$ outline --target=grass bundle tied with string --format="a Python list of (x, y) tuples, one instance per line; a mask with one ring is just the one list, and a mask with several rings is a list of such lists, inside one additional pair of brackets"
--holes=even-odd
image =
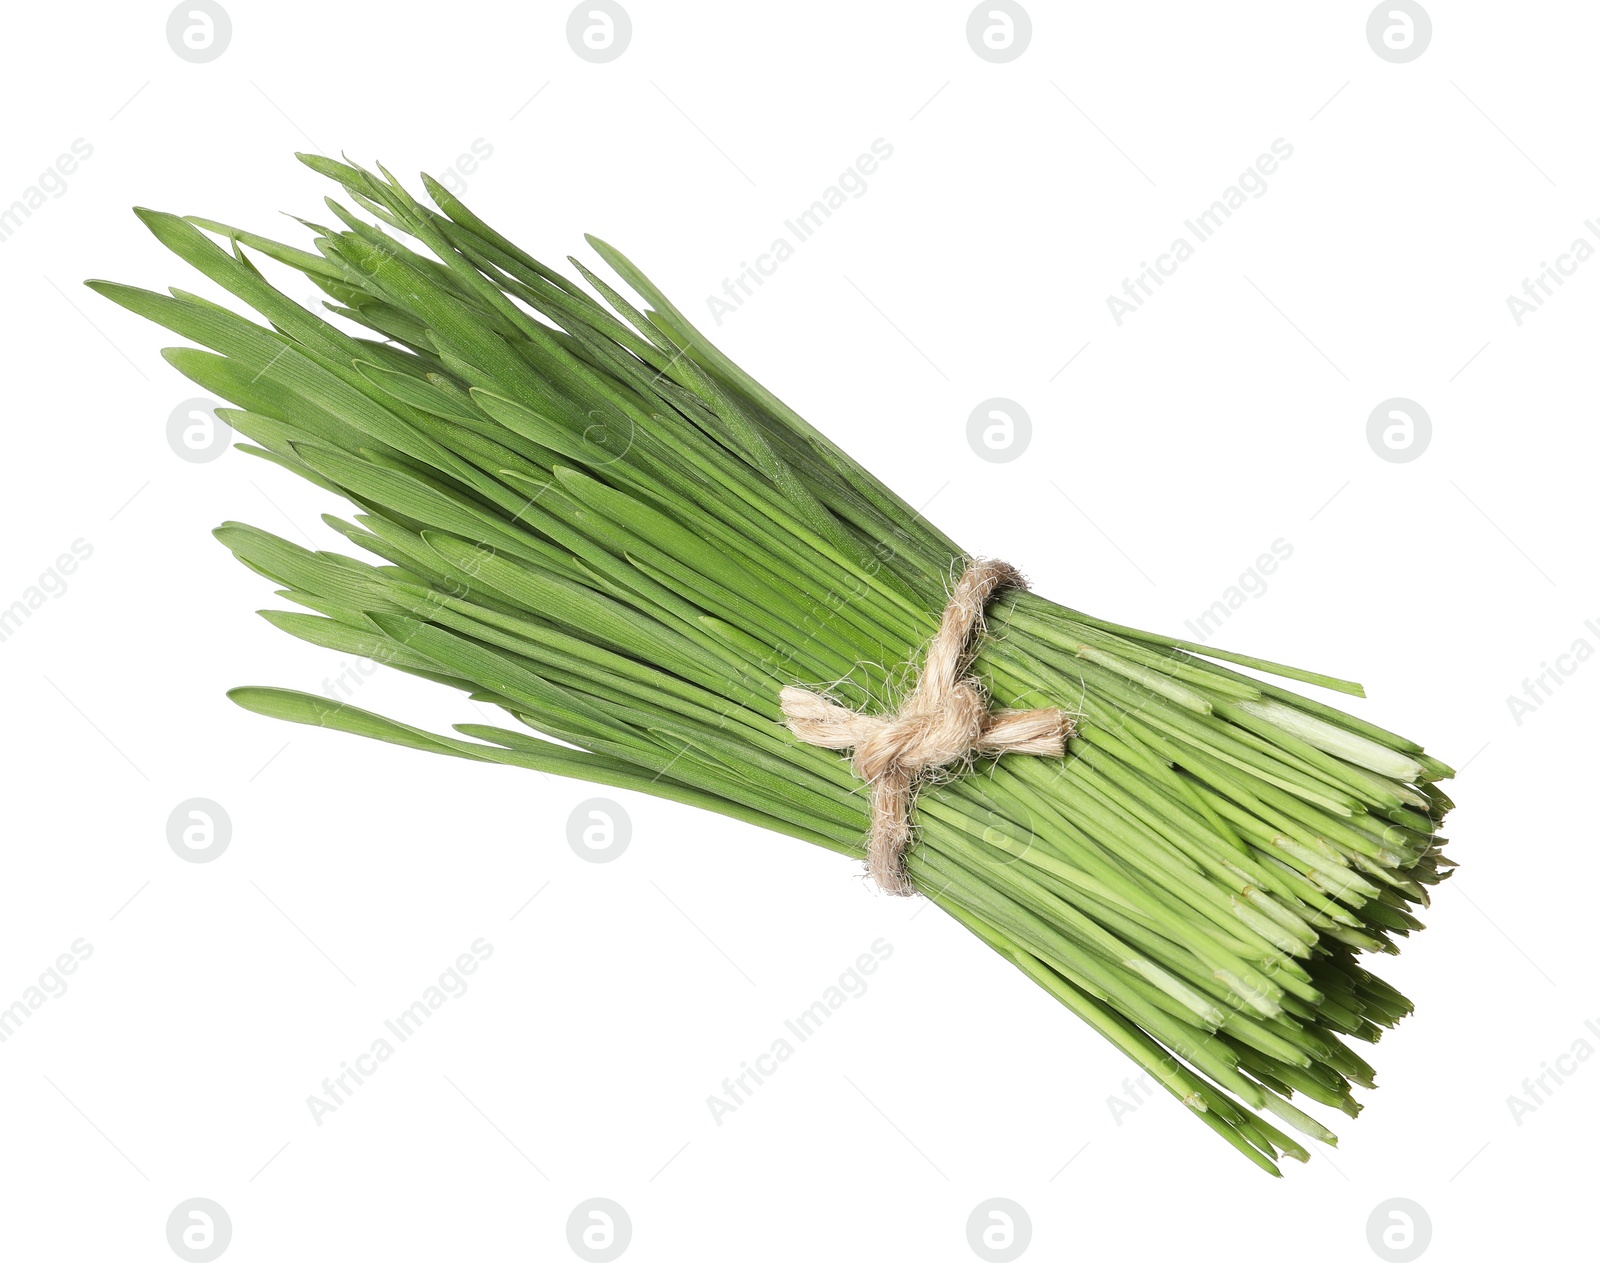
[[(591, 237), (592, 247), (644, 303), (642, 310), (574, 259), (591, 292), (533, 258), (424, 176), (436, 209), (418, 203), (388, 173), (305, 156), (375, 222), (329, 198), (339, 228), (312, 224), (314, 253), (204, 219), (138, 212), (159, 241), (264, 318), (259, 324), (195, 294), (89, 282), (98, 293), (202, 346), (164, 352), (180, 372), (237, 407), (221, 414), (266, 459), (359, 506), (353, 520), (324, 520), (377, 563), (305, 549), (246, 524), (222, 525), (218, 539), (306, 612), (265, 612), (284, 632), (454, 687), (503, 709), (515, 727), (468, 723), (438, 735), (310, 693), (246, 686), (229, 695), (248, 710), (457, 757), (547, 771), (694, 804), (861, 859), (883, 889), (929, 898), (1127, 1054), (1211, 1129), (1264, 1170), (1307, 1151), (1268, 1118), (1329, 1144), (1335, 1136), (1290, 1097), (1356, 1115), (1351, 1085), (1373, 1086), (1373, 1071), (1350, 1041), (1373, 1042), (1413, 1006), (1356, 960), (1360, 952), (1394, 952), (1450, 863), (1439, 852), (1449, 770), (1415, 743), (1233, 666), (1360, 696), (1355, 684), (1102, 621), (1030, 593), (1007, 564), (976, 560), (714, 347), (621, 253)], [(335, 324), (271, 286), (250, 254), (295, 268), (329, 297)]]

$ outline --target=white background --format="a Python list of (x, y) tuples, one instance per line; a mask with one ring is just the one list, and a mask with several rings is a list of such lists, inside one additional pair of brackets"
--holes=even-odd
[[(1382, 61), (1366, 43), (1367, 4), (1032, 5), (1032, 45), (1009, 65), (984, 62), (966, 44), (967, 4), (631, 3), (632, 45), (612, 64), (587, 64), (566, 43), (566, 4), (419, 6), (228, 0), (232, 44), (209, 65), (184, 62), (167, 47), (165, 4), (24, 5), (8, 14), (0, 206), (83, 137), (94, 153), (0, 248), (7, 435), (0, 606), (21, 598), (77, 539), (93, 553), (0, 647), (10, 812), (0, 884), (0, 1005), (12, 1002), (80, 937), (94, 954), (0, 1049), (7, 1257), (167, 1260), (166, 1216), (192, 1196), (227, 1208), (234, 1259), (567, 1259), (566, 1217), (586, 1197), (613, 1198), (632, 1218), (631, 1259), (968, 1259), (967, 1214), (995, 1195), (1027, 1209), (1034, 1257), (1368, 1258), (1367, 1216), (1391, 1196), (1425, 1207), (1439, 1260), (1592, 1253), (1596, 1058), (1517, 1124), (1506, 1099), (1581, 1039), (1600, 1049), (1593, 939), (1593, 664), (1518, 724), (1506, 699), (1593, 629), (1594, 345), (1600, 262), (1589, 262), (1519, 328), (1505, 300), (1600, 215), (1592, 5), (1434, 4), (1432, 46), (1409, 65)], [(167, 415), (196, 391), (157, 356), (173, 339), (80, 287), (85, 276), (214, 292), (151, 239), (128, 209), (144, 204), (307, 240), (281, 210), (321, 219), (326, 184), (290, 157), (308, 148), (440, 174), (480, 140), (494, 151), (464, 182), (473, 207), (552, 264), (596, 232), (627, 251), (734, 356), (972, 549), (1018, 561), (1042, 592), (1103, 616), (1178, 633), (1280, 538), (1294, 553), (1217, 641), (1364, 681), (1360, 714), (1423, 740), (1459, 768), (1451, 851), (1462, 866), (1400, 958), (1377, 965), (1419, 1008), (1372, 1053), (1382, 1085), (1333, 1151), (1267, 1180), (1162, 1095), (1116, 1121), (1129, 1063), (938, 911), (875, 895), (845, 860), (745, 826), (626, 793), (633, 843), (615, 863), (585, 864), (565, 842), (571, 809), (604, 790), (275, 724), (232, 707), (223, 690), (249, 682), (320, 690), (350, 664), (278, 633), (250, 612), (275, 598), (207, 534), (230, 517), (332, 548), (331, 497), (239, 452), (195, 465), (168, 448)], [(1279, 137), (1294, 156), (1139, 312), (1117, 326), (1105, 301)], [(893, 158), (721, 328), (704, 302), (879, 137)], [(319, 1127), (305, 1101), (479, 937), (494, 953), (436, 1017)], [(869, 986), (719, 1127), (705, 1102), (880, 937), (894, 949)], [(373, 675), (352, 700), (429, 726), (480, 718), (453, 695), (411, 678)], [(986, 464), (966, 444), (967, 413), (993, 395), (1027, 408), (1034, 439), (1017, 461)], [(224, 805), (233, 841), (214, 863), (184, 863), (166, 843), (168, 813), (193, 796)], [(1365, 438), (1369, 411), (1397, 395), (1428, 410), (1433, 442), (1411, 463), (1381, 461)]]

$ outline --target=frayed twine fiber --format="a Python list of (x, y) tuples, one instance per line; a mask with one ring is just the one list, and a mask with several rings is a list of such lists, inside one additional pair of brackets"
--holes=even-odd
[(847, 709), (820, 693), (792, 685), (781, 690), (780, 701), (791, 731), (804, 743), (831, 749), (852, 749), (855, 774), (872, 786), (868, 870), (879, 887), (893, 895), (911, 895), (914, 889), (903, 861), (912, 839), (912, 809), (918, 784), (938, 770), (957, 763), (968, 764), (976, 756), (1024, 753), (1060, 757), (1071, 728), (1071, 718), (1060, 709), (992, 710), (978, 682), (962, 674), (976, 652), (973, 641), (982, 633), (984, 609), (991, 596), (1006, 587), (1027, 587), (1017, 569), (1001, 561), (970, 561), (953, 590), (915, 686), (894, 714), (871, 715)]

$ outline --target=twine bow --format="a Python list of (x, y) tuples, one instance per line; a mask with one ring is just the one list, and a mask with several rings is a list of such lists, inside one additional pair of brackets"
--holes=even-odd
[(918, 783), (940, 769), (981, 756), (1016, 752), (1061, 757), (1072, 722), (1061, 709), (991, 710), (980, 684), (962, 673), (975, 654), (974, 633), (981, 633), (985, 604), (999, 589), (1027, 586), (1017, 570), (1005, 562), (973, 560), (955, 585), (915, 686), (894, 714), (872, 715), (851, 710), (814, 691), (793, 686), (783, 688), (779, 698), (790, 729), (802, 742), (829, 749), (852, 749), (855, 774), (872, 786), (868, 870), (881, 889), (898, 896), (914, 893), (903, 859), (912, 839), (912, 808)]

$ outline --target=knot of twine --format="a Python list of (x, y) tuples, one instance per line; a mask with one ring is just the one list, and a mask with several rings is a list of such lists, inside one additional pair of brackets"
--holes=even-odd
[(962, 673), (975, 654), (975, 634), (982, 631), (984, 608), (991, 596), (1006, 587), (1027, 587), (1017, 569), (1001, 561), (975, 560), (969, 563), (955, 586), (914, 687), (895, 713), (874, 715), (851, 710), (814, 691), (793, 686), (783, 688), (779, 699), (791, 731), (804, 743), (831, 749), (854, 749), (853, 770), (872, 787), (868, 870), (879, 887), (894, 896), (914, 893), (903, 859), (912, 837), (912, 807), (919, 782), (954, 763), (969, 764), (975, 756), (1016, 752), (1061, 757), (1071, 719), (1060, 709), (991, 710), (980, 684)]

